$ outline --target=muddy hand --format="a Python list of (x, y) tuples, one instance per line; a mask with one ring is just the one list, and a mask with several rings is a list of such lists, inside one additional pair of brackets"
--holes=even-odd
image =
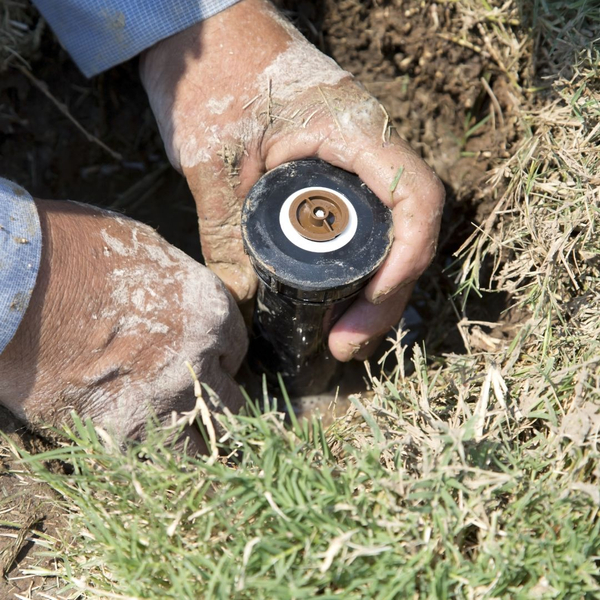
[(304, 39), (266, 0), (244, 0), (202, 23), (156, 45), (142, 56), (141, 73), (171, 161), (186, 177), (197, 203), (203, 251), (208, 265), (224, 281), (239, 302), (253, 296), (257, 281), (243, 250), (240, 229), (240, 210), (244, 197), (262, 173), (290, 160), (315, 156), (359, 175), (393, 211), (395, 240), (390, 255), (367, 288), (332, 330), (328, 344), (337, 359), (364, 358), (376, 345), (375, 341), (400, 319), (414, 283), (433, 257), (439, 229), (444, 192), (440, 181), (430, 169), (391, 128), (385, 109), (348, 74)]
[[(168, 423), (172, 413), (194, 409), (193, 382), (185, 362), (190, 362), (200, 380), (210, 386), (233, 411), (243, 402), (239, 389), (232, 379), (246, 350), (246, 333), (238, 308), (217, 277), (165, 241), (151, 228), (108, 212), (69, 202), (37, 201), (44, 243), (39, 275), (30, 304), (15, 336), (0, 357), (0, 402), (27, 422), (58, 424), (68, 421), (71, 409), (112, 431), (119, 440), (141, 435), (151, 413)], [(203, 450), (204, 443), (197, 429), (188, 428), (192, 451)]]

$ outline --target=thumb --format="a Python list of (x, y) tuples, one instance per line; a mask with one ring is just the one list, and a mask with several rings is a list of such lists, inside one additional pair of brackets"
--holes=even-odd
[(250, 299), (255, 293), (257, 286), (257, 277), (244, 250), (241, 233), (241, 210), (244, 197), (260, 174), (256, 174), (254, 178), (245, 176), (245, 182), (240, 179), (239, 167), (235, 154), (228, 155), (225, 149), (215, 161), (203, 162), (189, 168), (182, 168), (196, 203), (202, 251), (206, 265), (220, 278), (238, 303)]

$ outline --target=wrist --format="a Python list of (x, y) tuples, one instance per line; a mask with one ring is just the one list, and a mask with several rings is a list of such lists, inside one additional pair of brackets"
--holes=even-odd
[(169, 158), (178, 171), (212, 159), (226, 140), (261, 140), (269, 125), (282, 125), (272, 116), (281, 113), (281, 121), (289, 120), (288, 107), (311, 87), (335, 85), (349, 74), (313, 46), (265, 0), (243, 0), (201, 23), (158, 43), (141, 56), (140, 73), (163, 138)]
[[(25, 416), (23, 412), (24, 402), (34, 387), (47, 384), (48, 373), (43, 369), (38, 369), (37, 365), (45, 364), (50, 356), (61, 373), (67, 373), (73, 360), (78, 356), (79, 348), (62, 343), (56, 334), (56, 323), (67, 328), (73, 325), (73, 316), (79, 312), (72, 290), (86, 290), (85, 297), (92, 304), (100, 293), (93, 275), (95, 271), (85, 268), (85, 257), (83, 252), (74, 251), (77, 247), (76, 239), (87, 240), (91, 238), (90, 223), (78, 223), (77, 229), (73, 228), (73, 215), (86, 214), (92, 211), (78, 204), (35, 199), (43, 242), (37, 279), (26, 311), (14, 337), (0, 357), (0, 402), (21, 418)], [(31, 365), (30, 369), (24, 369), (23, 365)]]
[(205, 137), (217, 128), (221, 129), (229, 122), (240, 119), (256, 83), (256, 73), (261, 71), (289, 44), (290, 36), (280, 22), (273, 7), (264, 0), (243, 0), (208, 19), (160, 42), (142, 54), (140, 61), (140, 75), (158, 124), (170, 161), (179, 170), (186, 166), (185, 155), (182, 166), (181, 152), (192, 136)]

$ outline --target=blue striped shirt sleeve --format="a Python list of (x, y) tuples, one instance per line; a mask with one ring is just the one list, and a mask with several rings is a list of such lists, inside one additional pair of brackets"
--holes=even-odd
[(36, 207), (32, 198), (23, 188), (5, 179), (0, 178), (0, 353), (4, 350), (13, 337), (26, 311), (35, 285), (41, 257), (42, 238), (39, 219)]
[(90, 77), (129, 59), (158, 42), (231, 6), (240, 0), (32, 0), (82, 72)]

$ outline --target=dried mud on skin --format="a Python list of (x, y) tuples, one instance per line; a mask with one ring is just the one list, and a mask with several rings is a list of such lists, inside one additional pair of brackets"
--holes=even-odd
[[(485, 54), (460, 45), (455, 5), (413, 0), (366, 1), (350, 0), (305, 1), (283, 0), (278, 3), (315, 44), (355, 75), (386, 107), (400, 135), (409, 141), (436, 170), (446, 184), (448, 197), (438, 255), (416, 292), (415, 303), (423, 318), (448, 318), (447, 338), (425, 341), (435, 353), (457, 348), (455, 318), (447, 299), (453, 288), (444, 269), (451, 256), (470, 233), (472, 220), (482, 220), (488, 210), (483, 183), (489, 170), (512, 149), (518, 134), (515, 101), (507, 78)], [(38, 197), (69, 198), (125, 209), (128, 215), (153, 225), (170, 241), (195, 258), (200, 258), (194, 205), (183, 181), (168, 165), (145, 95), (138, 81), (136, 60), (88, 81), (82, 77), (48, 30), (44, 32), (39, 50), (29, 58), (32, 71), (87, 129), (125, 158), (118, 164), (98, 147), (88, 142), (31, 82), (15, 68), (9, 68), (0, 79), (0, 152), (4, 176), (14, 180)], [(5, 446), (0, 441), (2, 520), (14, 522), (16, 527), (0, 526), (0, 553), (9, 559), (23, 527), (28, 526), (26, 538), (35, 537), (35, 529), (50, 532), (60, 529), (61, 515), (48, 509), (49, 489), (28, 479)], [(41, 582), (30, 578), (18, 579), (21, 570), (38, 561), (29, 541), (21, 547), (9, 570), (9, 581), (0, 578), (0, 598), (12, 598), (16, 592), (25, 595)], [(486, 79), (502, 109), (504, 123), (487, 124), (465, 141), (465, 121), (470, 128), (490, 112), (490, 96), (482, 91), (482, 78)], [(19, 434), (18, 425), (4, 410), (0, 414), (0, 428), (16, 442), (31, 447), (37, 437)], [(44, 516), (31, 524), (32, 513)], [(495, 318), (489, 313), (481, 315), (486, 321)]]

